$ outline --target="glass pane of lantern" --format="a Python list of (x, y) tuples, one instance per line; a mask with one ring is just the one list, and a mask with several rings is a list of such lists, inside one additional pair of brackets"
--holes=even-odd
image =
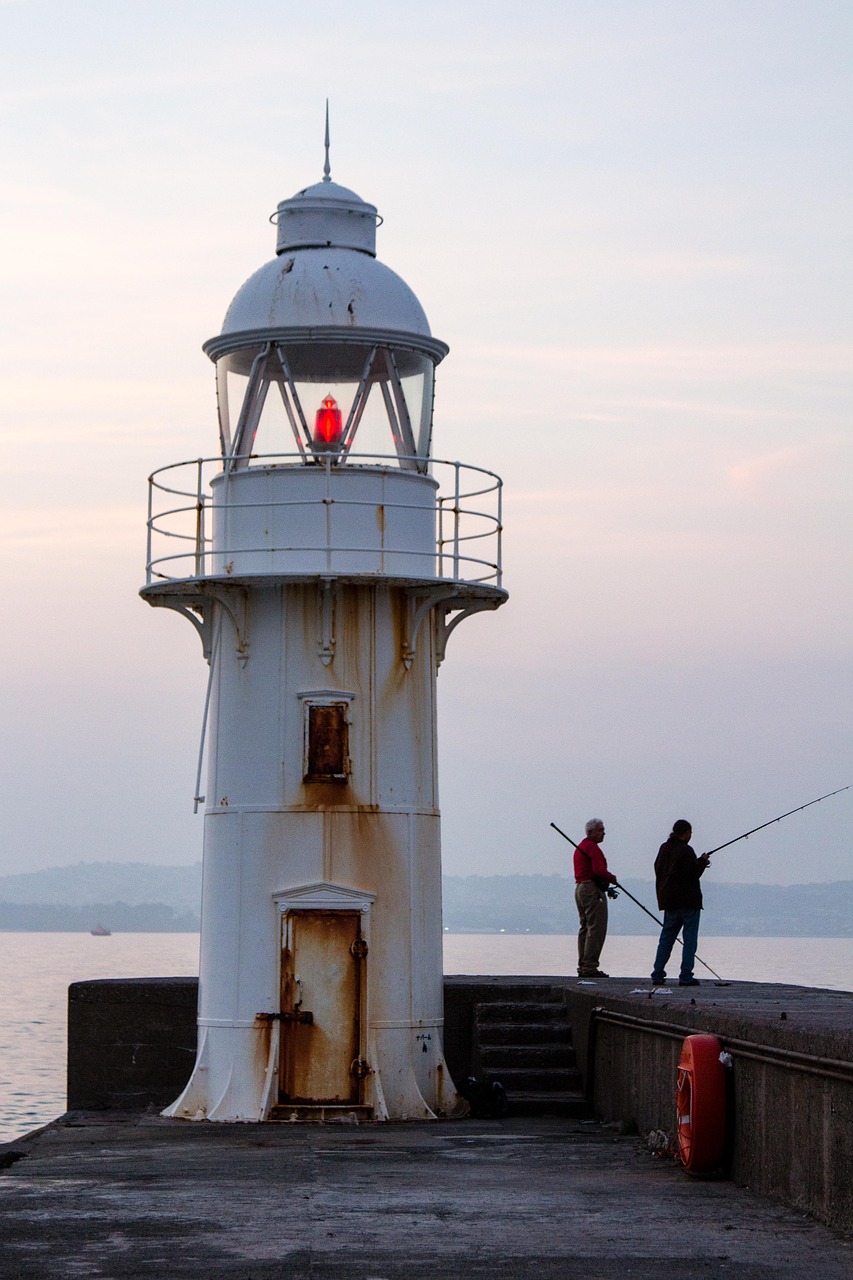
[(381, 346), (376, 348), (362, 390), (362, 398), (356, 413), (348, 436), (355, 454), (373, 453), (398, 458), (401, 466), (407, 469), (417, 468), (417, 417), (414, 425), (403, 388), (395, 352), (390, 348)]
[(220, 358), (217, 364), (217, 378), (220, 391), (220, 414), (224, 405), (226, 407), (227, 421), (220, 419), (223, 437), (233, 447), (245, 400), (251, 369), (262, 348), (253, 347), (234, 352)]
[[(352, 455), (376, 455), (388, 458), (390, 465), (397, 456), (391, 424), (379, 381), (374, 379), (366, 386), (364, 400), (350, 451)], [(354, 456), (354, 461), (358, 462), (358, 457)]]
[(229, 408), (229, 413), (231, 432), (231, 446), (233, 447), (244, 404), (249, 379), (247, 375), (227, 370), (226, 375), (227, 400)]
[(228, 453), (231, 441), (231, 426), (227, 390), (227, 377), (224, 362), (220, 360), (216, 366), (216, 383), (218, 415), (219, 419), (221, 449), (223, 456)]
[[(403, 392), (408, 409), (418, 454), (422, 457), (429, 456), (432, 420), (432, 406), (434, 367), (431, 360), (424, 356), (416, 356), (420, 364), (420, 369), (407, 374), (400, 370), (400, 379)], [(403, 368), (411, 368), (412, 359)]]
[(263, 399), (253, 446), (252, 453), (258, 455), (291, 455), (297, 453), (299, 447), (289, 420), (282, 395), (283, 377), (269, 376), (276, 371), (271, 361), (264, 376), (261, 391)]

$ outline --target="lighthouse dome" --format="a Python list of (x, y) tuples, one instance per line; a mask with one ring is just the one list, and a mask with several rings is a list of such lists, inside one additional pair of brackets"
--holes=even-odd
[(353, 329), (390, 330), (429, 337), (430, 329), (425, 313), (414, 293), (397, 274), (365, 253), (343, 248), (297, 248), (267, 263), (251, 276), (237, 293), (226, 314), (222, 329), (222, 337), (240, 332), (297, 327), (335, 326)]
[(277, 224), (277, 256), (254, 273), (237, 292), (226, 314), (220, 339), (213, 341), (220, 351), (227, 336), (267, 330), (326, 327), (391, 331), (430, 338), (430, 329), (426, 315), (412, 289), (394, 272), (375, 258), (377, 209), (343, 186), (324, 179), (280, 203), (274, 217)]

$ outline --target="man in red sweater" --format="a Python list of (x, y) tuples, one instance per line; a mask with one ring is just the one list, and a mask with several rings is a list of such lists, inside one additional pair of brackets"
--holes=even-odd
[(599, 969), (599, 960), (606, 936), (608, 919), (607, 892), (610, 886), (616, 883), (616, 878), (608, 869), (606, 860), (600, 848), (606, 830), (602, 820), (595, 817), (585, 824), (586, 838), (577, 846), (574, 855), (575, 897), (580, 923), (578, 938), (578, 975), (583, 978), (605, 978), (609, 976)]

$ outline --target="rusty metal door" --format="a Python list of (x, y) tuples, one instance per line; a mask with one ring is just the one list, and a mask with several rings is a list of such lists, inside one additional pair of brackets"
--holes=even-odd
[(360, 1036), (361, 968), (367, 951), (360, 931), (361, 913), (347, 911), (293, 910), (285, 916), (282, 955), (280, 1101), (327, 1104), (360, 1102), (363, 1065), (359, 1056)]

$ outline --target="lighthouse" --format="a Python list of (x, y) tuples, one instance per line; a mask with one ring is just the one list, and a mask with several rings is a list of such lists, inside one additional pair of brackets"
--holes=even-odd
[(341, 1114), (378, 1120), (433, 1119), (458, 1112), (461, 1105), (443, 1058), (440, 814), (437, 777), (436, 678), (451, 632), (461, 620), (506, 600), (501, 577), (501, 481), (485, 468), (433, 458), (431, 451), (435, 371), (449, 349), (432, 335), (424, 311), (408, 284), (376, 258), (377, 209), (331, 179), (327, 130), (323, 179), (278, 204), (276, 254), (236, 292), (219, 334), (203, 345), (216, 370), (219, 446), (215, 456), (164, 466), (150, 477), (146, 584), (140, 593), (150, 604), (179, 611), (197, 631), (209, 669), (195, 805), (205, 813), (197, 1056), (189, 1082), (165, 1115), (222, 1122), (325, 1119)]

